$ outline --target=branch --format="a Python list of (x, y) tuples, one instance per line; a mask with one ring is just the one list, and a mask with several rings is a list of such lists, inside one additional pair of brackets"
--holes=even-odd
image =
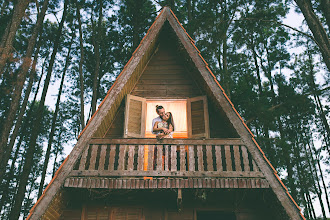
[(305, 36), (306, 36), (311, 39), (317, 44), (317, 43), (313, 36), (308, 34), (309, 33), (306, 33), (295, 28), (288, 25), (287, 25), (275, 20), (267, 20), (255, 18), (243, 18), (245, 19), (234, 20), (237, 21), (248, 20), (257, 21), (266, 22), (275, 23), (282, 26), (286, 27), (302, 34)]

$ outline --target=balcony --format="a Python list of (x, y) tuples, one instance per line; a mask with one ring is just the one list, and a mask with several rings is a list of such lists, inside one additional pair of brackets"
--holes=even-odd
[(70, 175), (66, 180), (65, 187), (88, 188), (269, 188), (268, 183), (240, 139), (166, 139), (159, 141), (156, 139), (128, 139), (93, 139), (84, 151)]

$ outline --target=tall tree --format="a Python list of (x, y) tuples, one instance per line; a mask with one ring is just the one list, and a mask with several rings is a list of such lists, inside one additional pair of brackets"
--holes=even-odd
[[(295, 0), (296, 3), (300, 9), (303, 14), (305, 18), (309, 28), (313, 34), (315, 41), (319, 48), (321, 52), (323, 59), (323, 60), (327, 67), (330, 72), (330, 41), (328, 36), (323, 26), (315, 12), (312, 6), (312, 4), (310, 0)], [(325, 6), (330, 6), (330, 5), (329, 1), (326, 0), (321, 2), (325, 2)], [(324, 10), (330, 10), (328, 9), (330, 8), (326, 9)]]
[(49, 159), (53, 142), (53, 140), (55, 132), (57, 119), (60, 106), (62, 92), (63, 90), (64, 81), (67, 70), (70, 64), (70, 57), (71, 49), (75, 34), (75, 31), (72, 30), (71, 40), (66, 57), (66, 60), (62, 75), (61, 81), (58, 93), (57, 101), (56, 102), (55, 109), (52, 120), (51, 129), (48, 140), (47, 150), (46, 151), (44, 163), (42, 171), (42, 173), (38, 194), (38, 198), (40, 197), (43, 191), (45, 178), (46, 177), (46, 173), (48, 166)]
[[(16, 115), (16, 113), (20, 103), (21, 94), (27, 74), (31, 64), (31, 59), (37, 38), (40, 31), (42, 27), (43, 22), (47, 9), (49, 0), (45, 0), (42, 9), (38, 15), (37, 22), (33, 30), (31, 37), (29, 38), (28, 45), (25, 57), (23, 58), (23, 62), (19, 70), (17, 79), (11, 101), (9, 110), (7, 110), (5, 123), (3, 123), (2, 128), (0, 134), (1, 134), (0, 143), (0, 155), (4, 155), (5, 149), (7, 145), (9, 135)], [(0, 163), (4, 163), (1, 157), (0, 159)]]
[(10, 219), (18, 219), (19, 215), (19, 212), (21, 208), (25, 193), (26, 187), (29, 177), (33, 163), (33, 159), (36, 147), (36, 143), (39, 132), (39, 127), (43, 117), (43, 110), (48, 89), (52, 73), (56, 55), (58, 50), (63, 27), (66, 17), (67, 12), (68, 0), (66, 0), (64, 5), (64, 9), (62, 19), (59, 25), (56, 37), (53, 48), (53, 50), (49, 64), (42, 94), (40, 102), (37, 111), (37, 116), (35, 121), (34, 128), (31, 134), (31, 138), (25, 159), (25, 161), (17, 193), (15, 196), (14, 204), (10, 214)]
[(95, 66), (93, 80), (92, 100), (91, 102), (92, 114), (92, 115), (95, 113), (96, 109), (98, 95), (98, 91), (100, 70), (100, 41), (102, 25), (103, 13), (103, 2), (102, 0), (98, 0), (99, 16), (96, 28), (94, 22), (91, 18), (93, 32), (92, 33), (92, 39), (94, 48), (95, 58)]
[(79, 75), (80, 95), (80, 119), (81, 129), (82, 131), (85, 127), (84, 104), (85, 106), (84, 99), (84, 80), (83, 71), (84, 51), (83, 38), (82, 25), (80, 11), (80, 7), (77, 1), (77, 0), (76, 1), (76, 12), (78, 23), (79, 32), (80, 52), (79, 71)]
[(30, 2), (30, 0), (21, 0), (16, 3), (12, 17), (10, 22), (8, 23), (2, 38), (0, 45), (0, 75), (2, 75), (3, 71), (4, 68), (6, 63), (11, 56), (12, 46), (17, 30), (19, 27), (21, 23), (22, 19), (25, 14), (25, 11), (28, 6)]

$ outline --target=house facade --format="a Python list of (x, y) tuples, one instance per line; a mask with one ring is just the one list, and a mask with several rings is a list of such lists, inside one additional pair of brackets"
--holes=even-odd
[[(39, 200), (31, 210), (28, 219), (82, 219), (86, 220), (171, 219), (224, 219), (228, 220), (277, 219), (304, 219), (297, 205), (258, 145), (253, 135), (237, 112), (190, 37), (170, 9), (165, 6), (111, 88), (96, 112), (80, 135), (77, 144), (59, 169)], [(172, 112), (175, 124), (173, 139), (157, 140), (152, 132), (151, 120), (156, 116), (155, 105), (163, 105), (166, 111)]]

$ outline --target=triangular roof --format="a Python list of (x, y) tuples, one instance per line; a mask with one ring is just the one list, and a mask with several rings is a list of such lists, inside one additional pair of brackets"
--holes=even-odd
[(66, 178), (70, 173), (79, 157), (92, 137), (102, 137), (108, 121), (113, 119), (116, 111), (126, 94), (130, 93), (132, 87), (128, 84), (138, 80), (137, 71), (143, 69), (154, 52), (156, 41), (159, 35), (161, 29), (167, 20), (175, 33), (179, 41), (183, 46), (200, 75), (203, 82), (207, 87), (208, 91), (219, 104), (249, 151), (252, 157), (255, 161), (269, 183), (273, 191), (291, 219), (305, 219), (301, 213), (299, 208), (280, 179), (276, 171), (270, 163), (256, 141), (253, 134), (246, 125), (212, 72), (196, 47), (193, 39), (189, 36), (172, 11), (168, 7), (164, 7), (156, 19), (124, 68), (108, 92), (98, 109), (89, 121), (86, 127), (81, 133), (75, 146), (70, 154), (65, 160), (57, 171), (54, 177), (30, 212), (30, 214), (27, 219), (38, 219), (44, 214), (54, 198), (60, 196), (60, 190), (64, 183)]

